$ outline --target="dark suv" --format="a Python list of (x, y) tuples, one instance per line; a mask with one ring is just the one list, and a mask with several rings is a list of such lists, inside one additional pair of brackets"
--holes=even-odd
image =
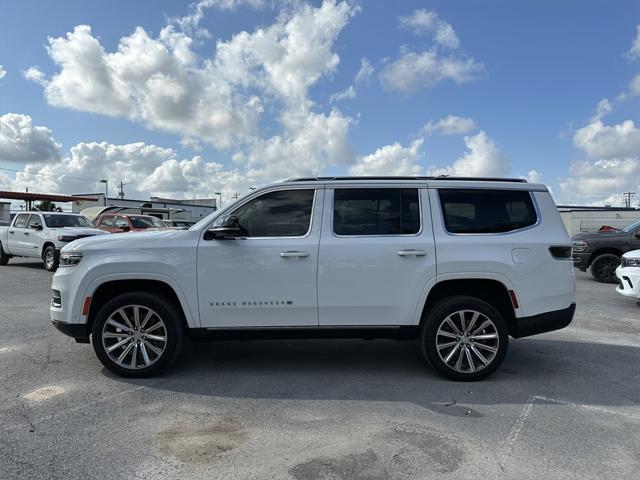
[(619, 230), (603, 232), (580, 233), (575, 235), (572, 240), (574, 266), (583, 271), (589, 270), (596, 281), (606, 283), (617, 283), (615, 271), (620, 262), (621, 255), (632, 250), (640, 249), (640, 220)]

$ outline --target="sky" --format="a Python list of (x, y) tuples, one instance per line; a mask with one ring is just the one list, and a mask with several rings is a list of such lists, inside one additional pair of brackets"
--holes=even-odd
[(430, 175), (523, 177), (549, 186), (558, 204), (623, 205), (623, 192), (638, 192), (633, 205), (640, 201), (640, 1), (472, 0), (397, 1), (371, 0), (218, 0), (186, 1), (0, 0), (0, 189), (72, 193), (103, 192), (105, 178), (112, 192), (121, 181), (128, 197), (210, 198), (220, 191), (225, 201), (254, 187), (301, 175)]

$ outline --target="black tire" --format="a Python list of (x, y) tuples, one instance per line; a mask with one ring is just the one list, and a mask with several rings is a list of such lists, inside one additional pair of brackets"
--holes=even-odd
[(8, 262), (11, 257), (3, 250), (2, 244), (0, 244), (0, 265), (2, 266), (7, 265)]
[[(121, 376), (132, 378), (150, 377), (159, 373), (168, 367), (177, 356), (183, 343), (184, 333), (183, 329), (182, 316), (175, 306), (158, 295), (145, 292), (133, 292), (120, 295), (107, 302), (99, 311), (92, 326), (92, 342), (94, 350), (98, 358), (107, 369)], [(161, 329), (155, 330), (154, 334), (160, 334), (166, 338), (166, 342), (162, 345), (157, 342), (145, 338), (143, 329), (129, 336), (128, 342), (114, 350), (113, 356), (121, 355), (131, 342), (131, 352), (125, 355), (123, 361), (129, 364), (126, 368), (117, 362), (106, 349), (125, 338), (126, 333), (111, 333), (111, 335), (122, 335), (116, 339), (102, 337), (105, 330), (105, 325), (113, 315), (117, 315), (118, 310), (123, 309), (129, 316), (132, 312), (133, 306), (138, 306), (153, 312), (157, 316), (150, 319), (159, 318), (164, 325)], [(154, 362), (147, 366), (142, 353), (143, 348)], [(162, 349), (162, 353), (155, 356), (148, 345), (152, 342), (158, 350)], [(136, 355), (135, 368), (131, 367), (134, 353)], [(106, 329), (114, 328), (110, 322)], [(120, 323), (124, 321), (121, 317), (115, 317), (120, 319)], [(140, 367), (138, 362), (146, 364)]]
[(54, 272), (56, 271), (59, 265), (59, 253), (53, 245), (48, 245), (44, 250), (42, 255), (44, 266), (47, 271)]
[(590, 273), (597, 282), (604, 283), (618, 283), (618, 281), (615, 272), (621, 261), (620, 257), (616, 254), (606, 253), (597, 256), (592, 262), (590, 268)]
[[(423, 356), (437, 371), (447, 378), (459, 381), (473, 381), (485, 378), (493, 373), (502, 364), (508, 349), (508, 329), (505, 321), (499, 311), (489, 304), (473, 297), (463, 296), (453, 296), (441, 300), (426, 312), (423, 318), (419, 337)], [(457, 335), (445, 322), (450, 316), (454, 323), (462, 321), (460, 316), (455, 314), (464, 310), (464, 324), (456, 325), (462, 332), (462, 325), (466, 325), (469, 332), (486, 337), (495, 336), (495, 339), (477, 339), (472, 335)], [(476, 328), (485, 324), (487, 320), (491, 323), (484, 329), (477, 332)], [(475, 312), (479, 313), (472, 327), (471, 323)], [(448, 363), (444, 362), (450, 353), (452, 356)], [(447, 343), (452, 342), (452, 346), (442, 348)], [(486, 363), (477, 355), (479, 351)], [(455, 368), (460, 357), (459, 369)], [(470, 363), (467, 355), (471, 356)]]

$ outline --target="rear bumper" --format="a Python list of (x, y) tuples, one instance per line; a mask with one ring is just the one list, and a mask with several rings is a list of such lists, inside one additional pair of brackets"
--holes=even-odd
[(58, 330), (64, 334), (74, 338), (78, 343), (89, 343), (89, 335), (88, 326), (85, 324), (71, 324), (54, 320), (51, 320), (53, 326)]
[(568, 308), (560, 310), (548, 312), (533, 316), (516, 318), (515, 322), (510, 331), (510, 335), (515, 338), (525, 337), (564, 328), (570, 324), (573, 318), (575, 312), (576, 304), (572, 303)]

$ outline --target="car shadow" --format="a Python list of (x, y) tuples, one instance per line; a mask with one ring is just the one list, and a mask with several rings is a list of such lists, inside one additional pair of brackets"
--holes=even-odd
[(7, 265), (0, 267), (3, 268), (8, 268), (12, 267), (23, 268), (27, 268), (46, 271), (43, 262), (40, 260), (28, 261), (16, 260), (12, 258), (9, 261)]
[[(121, 381), (167, 391), (219, 397), (300, 400), (344, 400), (410, 402), (439, 413), (457, 416), (483, 416), (473, 406), (524, 403), (530, 395), (545, 396), (586, 405), (636, 406), (640, 397), (640, 348), (636, 347), (552, 339), (532, 338), (512, 341), (505, 362), (493, 376), (478, 382), (453, 382), (440, 376), (424, 362), (416, 342), (385, 340), (274, 340), (190, 343), (174, 366), (160, 377), (153, 379), (117, 379)], [(113, 376), (103, 368), (104, 375)]]

